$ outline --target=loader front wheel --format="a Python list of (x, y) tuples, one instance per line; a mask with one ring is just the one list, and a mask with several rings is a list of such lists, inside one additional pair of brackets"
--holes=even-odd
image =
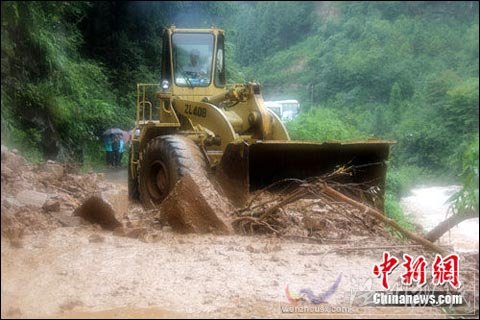
[(192, 140), (182, 136), (176, 135), (167, 135), (155, 138), (149, 141), (142, 154), (139, 171), (139, 184), (140, 198), (144, 206), (149, 209), (156, 208), (166, 198), (173, 188), (178, 180), (187, 173), (196, 174), (205, 170), (205, 162), (203, 154), (198, 147)]

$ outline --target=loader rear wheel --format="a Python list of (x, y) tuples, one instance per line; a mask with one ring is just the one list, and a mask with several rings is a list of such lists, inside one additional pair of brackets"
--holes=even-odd
[(168, 135), (157, 137), (148, 142), (140, 158), (139, 179), (139, 188), (141, 201), (146, 208), (152, 209), (157, 207), (167, 196), (173, 188), (178, 180), (187, 173), (194, 174), (204, 173), (206, 169), (206, 163), (203, 154), (197, 145), (191, 139), (178, 135)]

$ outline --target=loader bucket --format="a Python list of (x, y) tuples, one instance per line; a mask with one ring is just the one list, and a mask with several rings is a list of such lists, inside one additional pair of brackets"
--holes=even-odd
[(365, 202), (383, 211), (383, 205), (386, 174), (386, 162), (389, 152), (389, 147), (393, 142), (388, 141), (366, 140), (368, 141), (344, 142), (332, 142), (318, 143), (291, 141), (266, 141), (253, 144), (241, 143), (233, 143), (227, 146), (217, 170), (217, 176), (223, 190), (235, 205), (240, 206), (244, 205), (248, 199), (249, 193), (266, 187), (277, 181), (290, 178), (305, 179), (330, 174), (342, 166), (351, 168), (349, 175), (342, 175), (331, 178), (337, 182), (354, 186), (358, 193), (349, 195)]

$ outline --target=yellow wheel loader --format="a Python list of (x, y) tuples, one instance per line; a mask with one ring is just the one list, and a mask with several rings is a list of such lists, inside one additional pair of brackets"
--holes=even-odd
[(265, 107), (260, 86), (256, 83), (226, 85), (224, 31), (216, 28), (206, 29), (182, 29), (172, 26), (164, 31), (160, 84), (137, 84), (136, 121), (129, 158), (129, 197), (139, 199), (147, 209), (158, 207), (169, 194), (179, 179), (187, 173), (207, 172), (234, 206), (242, 206), (249, 197), (250, 192), (261, 189), (275, 182), (288, 178), (304, 179), (331, 173), (343, 166), (351, 169), (348, 174), (339, 178), (340, 182), (355, 183), (365, 189), (375, 190), (378, 196), (369, 200), (372, 206), (383, 209), (383, 195), (390, 142), (374, 140), (347, 142), (325, 142), (321, 143), (298, 141), (291, 141), (287, 130), (276, 114)]

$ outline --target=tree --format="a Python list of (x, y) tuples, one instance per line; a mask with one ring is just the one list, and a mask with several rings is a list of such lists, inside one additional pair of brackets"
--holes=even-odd
[(471, 141), (466, 150), (463, 156), (463, 171), (461, 175), (462, 186), (461, 190), (455, 193), (449, 200), (451, 202), (450, 211), (453, 214), (434, 228), (427, 234), (426, 238), (432, 242), (437, 240), (449, 230), (461, 222), (479, 216), (479, 138), (478, 133)]

